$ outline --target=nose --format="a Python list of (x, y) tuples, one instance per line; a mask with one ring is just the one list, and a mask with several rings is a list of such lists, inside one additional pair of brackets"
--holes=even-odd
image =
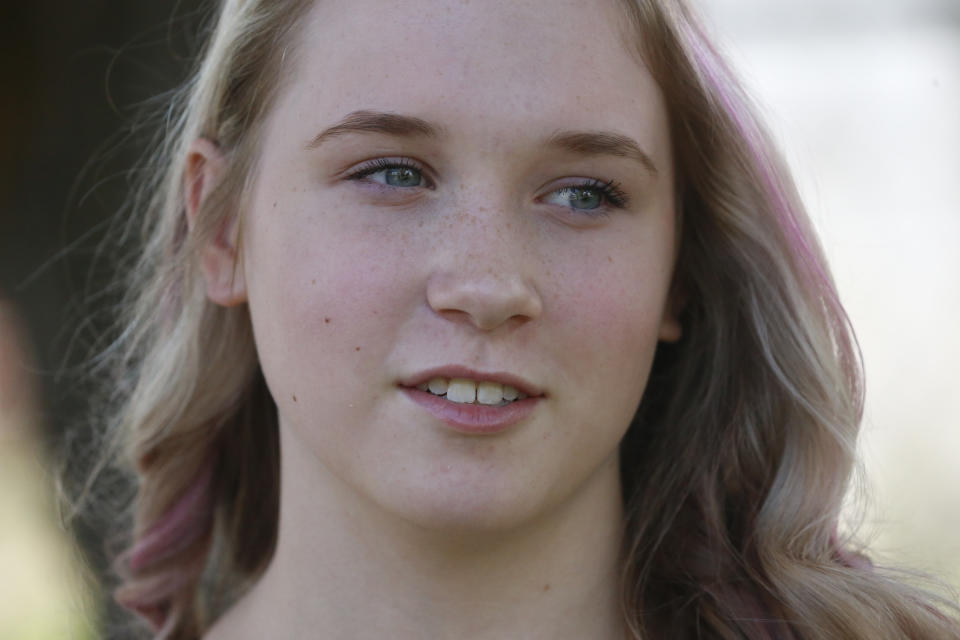
[(492, 268), (488, 273), (466, 276), (450, 272), (434, 274), (429, 280), (427, 294), (428, 303), (437, 313), (452, 320), (463, 319), (482, 331), (491, 331), (512, 320), (524, 322), (537, 318), (543, 309), (540, 297), (529, 283), (525, 282), (516, 274), (494, 272)]
[(527, 267), (531, 257), (519, 238), (501, 232), (496, 220), (475, 219), (466, 232), (447, 238), (439, 260), (432, 271), (427, 282), (427, 302), (436, 313), (452, 321), (467, 322), (479, 330), (489, 332), (509, 323), (524, 323), (538, 318), (542, 314), (543, 303)]

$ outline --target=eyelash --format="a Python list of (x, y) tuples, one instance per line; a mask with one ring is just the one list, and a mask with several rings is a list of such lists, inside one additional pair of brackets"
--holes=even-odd
[(389, 169), (406, 169), (415, 171), (421, 174), (426, 181), (423, 168), (409, 158), (402, 157), (397, 159), (379, 158), (371, 161), (366, 164), (347, 176), (347, 180), (361, 180), (377, 172)]
[[(554, 190), (550, 194), (565, 191), (576, 190), (593, 191), (599, 193), (604, 203), (595, 209), (570, 209), (589, 216), (596, 217), (609, 215), (608, 208), (622, 209), (627, 207), (630, 199), (615, 180), (605, 181), (594, 179), (589, 179), (579, 183), (566, 185)], [(371, 161), (347, 176), (347, 180), (362, 180), (375, 173), (389, 169), (404, 169), (416, 171), (429, 183), (423, 172), (423, 168), (409, 158), (403, 157), (397, 159), (379, 158)]]
[[(573, 190), (577, 189), (598, 192), (602, 197), (605, 204), (613, 208), (620, 209), (626, 208), (629, 203), (629, 198), (616, 181), (612, 180), (605, 182), (595, 179), (590, 179), (580, 183), (561, 187), (554, 191)], [(595, 215), (605, 214), (607, 213), (600, 208), (606, 205), (602, 205), (594, 210), (577, 210), (587, 213), (594, 212)]]

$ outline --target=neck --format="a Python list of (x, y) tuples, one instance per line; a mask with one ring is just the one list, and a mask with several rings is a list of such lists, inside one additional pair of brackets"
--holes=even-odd
[(280, 525), (276, 552), (267, 571), (249, 593), (228, 612), (206, 638), (315, 637), (370, 639), (470, 638), (480, 640), (508, 637), (551, 640), (590, 638), (620, 640), (625, 637), (619, 601), (619, 554), (623, 519), (617, 461), (612, 459), (569, 499), (517, 527), (479, 532), (452, 528), (426, 528), (378, 508), (327, 471), (281, 427), (282, 464)]

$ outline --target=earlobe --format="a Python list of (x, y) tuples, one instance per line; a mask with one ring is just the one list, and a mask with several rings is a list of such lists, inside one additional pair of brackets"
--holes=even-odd
[(667, 302), (661, 321), (658, 338), (661, 342), (674, 343), (679, 341), (683, 334), (683, 328), (679, 318), (681, 312), (685, 304), (685, 298), (675, 286), (669, 296)]
[[(232, 306), (247, 301), (245, 279), (242, 266), (239, 262), (239, 243), (238, 222), (235, 215), (225, 215), (221, 212), (206, 211), (205, 215), (212, 216), (220, 220), (199, 249), (203, 276), (205, 280), (207, 297), (212, 301), (223, 306)], [(223, 154), (214, 142), (201, 137), (190, 144), (184, 174), (184, 203), (188, 226), (191, 234), (195, 234), (206, 224), (200, 217), (204, 203), (222, 179), (226, 166), (226, 161)]]
[(670, 343), (678, 342), (682, 336), (682, 326), (677, 319), (673, 318), (671, 314), (663, 318), (660, 328), (658, 337), (660, 341)]

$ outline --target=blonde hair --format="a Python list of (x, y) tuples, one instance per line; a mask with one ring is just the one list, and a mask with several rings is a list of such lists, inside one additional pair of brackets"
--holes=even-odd
[[(681, 239), (674, 293), (683, 302), (684, 340), (660, 346), (641, 406), (620, 449), (627, 512), (623, 580), (623, 612), (634, 638), (960, 638), (947, 603), (869, 566), (837, 539), (837, 520), (852, 471), (863, 400), (862, 377), (856, 344), (816, 239), (791, 180), (734, 77), (684, 0), (620, 0), (635, 29), (637, 53), (656, 79), (667, 103), (675, 152)], [(154, 160), (159, 171), (133, 203), (141, 222), (142, 257), (130, 271), (127, 302), (117, 341), (109, 351), (114, 371), (111, 427), (137, 480), (132, 540), (117, 564), (122, 583), (116, 598), (151, 622), (157, 639), (197, 638), (263, 572), (275, 546), (279, 493), (276, 409), (261, 377), (246, 308), (222, 308), (205, 300), (197, 252), (229, 215), (240, 215), (255, 165), (260, 125), (281, 85), (309, 0), (226, 0), (198, 70), (170, 109)], [(229, 161), (224, 178), (201, 207), (194, 230), (187, 229), (182, 184), (188, 145), (201, 136), (216, 142)]]

